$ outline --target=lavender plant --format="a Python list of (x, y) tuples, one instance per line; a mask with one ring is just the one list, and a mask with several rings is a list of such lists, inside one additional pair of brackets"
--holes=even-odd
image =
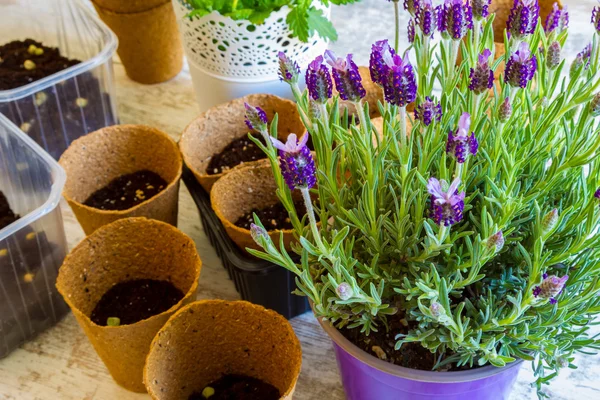
[[(600, 310), (600, 110), (599, 80), (600, 29), (569, 70), (560, 53), (567, 38), (567, 20), (559, 9), (543, 25), (536, 0), (515, 0), (505, 35), (506, 57), (495, 60), (492, 27), (493, 15), (488, 12), (489, 0), (446, 0), (431, 19), (431, 1), (406, 1), (405, 6), (416, 19), (410, 27), (415, 33), (414, 43), (402, 55), (385, 40), (374, 43), (370, 60), (371, 78), (384, 89), (385, 101), (378, 106), (385, 122), (379, 132), (369, 119), (363, 84), (351, 56), (339, 57), (330, 52), (311, 63), (306, 74), (307, 92), (299, 91), (297, 71), (282, 57), (282, 70), (293, 73), (283, 79), (292, 86), (300, 112), (314, 144), (314, 154), (306, 146), (307, 136), (290, 135), (285, 144), (276, 140), (276, 119), (268, 133), (256, 112), (249, 109), (249, 120), (272, 138), (265, 147), (251, 136), (271, 160), (280, 198), (289, 213), (299, 241), (292, 251), (301, 257), (296, 263), (281, 243), (272, 242), (258, 219), (252, 233), (263, 251), (248, 250), (256, 256), (285, 267), (297, 275), (298, 293), (311, 299), (315, 314), (342, 329), (358, 329), (365, 335), (390, 328), (392, 319), (401, 318), (409, 324), (406, 332), (396, 332), (396, 348), (415, 342), (435, 354), (434, 371), (449, 365), (474, 367), (489, 364), (500, 367), (519, 359), (531, 361), (539, 390), (566, 366), (573, 368), (574, 355), (600, 349), (600, 340), (588, 332)], [(293, 190), (301, 190), (308, 211), (306, 218), (299, 218), (290, 195)], [(338, 96), (332, 97), (333, 81), (341, 98), (356, 105), (356, 118), (340, 112)], [(429, 41), (432, 23), (441, 35), (440, 44)], [(496, 81), (493, 74), (505, 60), (506, 69)], [(410, 103), (416, 104), (414, 121), (405, 109)], [(599, 9), (593, 11), (592, 22), (597, 26)]]

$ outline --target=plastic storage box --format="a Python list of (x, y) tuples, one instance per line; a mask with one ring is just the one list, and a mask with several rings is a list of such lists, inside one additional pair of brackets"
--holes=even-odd
[(223, 226), (211, 207), (209, 195), (196, 180), (191, 171), (184, 166), (183, 179), (193, 198), (198, 208), (204, 229), (212, 245), (221, 259), (230, 277), (234, 282), (237, 290), (243, 299), (276, 311), (288, 319), (310, 310), (307, 298), (290, 293), (296, 289), (295, 275), (282, 267), (253, 257), (239, 249), (227, 235)]
[(112, 64), (112, 57), (117, 47), (117, 38), (103, 23), (94, 16), (92, 11), (79, 0), (7, 0), (1, 2), (0, 23), (0, 46), (15, 40), (33, 39), (46, 46), (58, 48), (63, 56), (82, 62), (48, 77), (14, 89), (0, 91), (0, 111), (57, 159), (73, 140), (92, 131), (117, 123), (117, 116), (115, 104)]
[[(61, 167), (45, 152), (6, 118), (0, 114), (0, 191), (4, 194), (12, 211), (21, 217), (0, 230), (0, 359), (24, 342), (54, 324), (67, 312), (68, 308), (55, 288), (57, 273), (67, 251), (67, 246), (59, 203), (66, 176)], [(6, 208), (3, 213), (0, 218), (6, 215)]]

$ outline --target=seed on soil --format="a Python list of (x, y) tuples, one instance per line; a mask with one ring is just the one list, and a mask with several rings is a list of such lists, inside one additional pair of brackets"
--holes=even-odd
[(27, 240), (31, 240), (35, 238), (36, 237), (36, 233), (34, 232), (29, 232), (26, 236), (26, 238)]
[(27, 283), (31, 283), (33, 280), (35, 276), (33, 273), (27, 273), (23, 275), (23, 281)]
[(35, 103), (37, 106), (41, 106), (42, 105), (46, 102), (47, 98), (47, 96), (45, 92), (40, 92), (36, 94), (35, 99)]
[(78, 97), (75, 102), (78, 107), (83, 108), (87, 106), (88, 105), (88, 101), (86, 98)]
[(27, 70), (32, 70), (36, 68), (36, 65), (33, 61), (29, 60), (25, 60), (23, 67)]
[(202, 396), (207, 399), (214, 395), (215, 394), (215, 390), (212, 387), (208, 386), (204, 388), (204, 389), (202, 392)]
[(3, 257), (7, 255), (8, 253), (7, 249), (0, 249), (0, 257)]
[(387, 356), (386, 354), (381, 347), (377, 346), (372, 346), (372, 351), (376, 354), (379, 359), (383, 360), (387, 360)]

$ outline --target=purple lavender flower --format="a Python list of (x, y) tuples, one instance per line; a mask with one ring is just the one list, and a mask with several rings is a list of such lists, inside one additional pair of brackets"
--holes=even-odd
[(507, 21), (507, 30), (510, 35), (516, 39), (520, 39), (526, 36), (534, 33), (539, 16), (539, 6), (536, 0), (515, 0)]
[[(439, 225), (449, 226), (461, 221), (463, 217), (465, 192), (458, 193), (458, 188), (460, 184), (460, 179), (456, 178), (449, 187), (447, 182), (443, 180), (441, 182), (437, 179), (433, 177), (429, 179), (427, 187), (428, 192), (431, 196), (431, 216), (435, 223)], [(448, 189), (444, 191), (444, 186)]]
[(548, 15), (545, 21), (544, 25), (544, 29), (547, 35), (555, 31), (559, 33), (568, 28), (569, 16), (568, 11), (566, 6), (562, 9), (559, 8), (558, 3), (554, 2), (552, 11)]
[(352, 288), (348, 283), (344, 282), (341, 282), (336, 289), (336, 293), (340, 299), (344, 301), (349, 299), (353, 297), (354, 293), (354, 292)]
[(448, 135), (448, 140), (446, 148), (447, 153), (455, 157), (458, 163), (464, 163), (469, 155), (477, 155), (479, 144), (473, 131), (470, 136), (469, 134), (471, 121), (469, 113), (463, 113), (459, 120), (457, 131), (450, 131)]
[(514, 87), (526, 88), (527, 84), (534, 77), (537, 67), (537, 60), (535, 55), (531, 55), (527, 42), (521, 42), (517, 51), (512, 55), (507, 63), (505, 70), (505, 82)]
[(415, 22), (413, 18), (412, 17), (409, 21), (407, 28), (407, 36), (409, 43), (414, 43), (415, 37)]
[(414, 115), (416, 120), (420, 120), (425, 126), (429, 126), (434, 120), (438, 122), (441, 120), (442, 114), (441, 103), (435, 103), (431, 98), (427, 96), (424, 102), (420, 104), (415, 107)]
[(435, 10), (432, 4), (432, 0), (421, 0), (420, 6), (416, 13), (416, 20), (424, 36), (432, 37), (435, 31), (436, 25), (436, 21)]
[(509, 119), (512, 114), (512, 106), (509, 97), (506, 97), (502, 104), (499, 106), (498, 111), (498, 117), (501, 122), (505, 122)]
[(269, 238), (268, 232), (263, 228), (253, 223), (251, 223), (250, 232), (251, 236), (255, 243), (262, 247), (262, 244), (261, 239), (263, 239), (268, 240)]
[(486, 247), (489, 249), (493, 249), (494, 248), (496, 252), (497, 252), (501, 251), (504, 246), (505, 242), (505, 238), (504, 238), (502, 230), (500, 230), (493, 235), (488, 238), (486, 243)]
[(595, 28), (598, 34), (600, 34), (600, 5), (596, 6), (595, 6), (592, 12), (592, 14), (591, 21)]
[(404, 0), (403, 6), (405, 10), (406, 10), (414, 17), (420, 7), (420, 0)]
[(323, 56), (318, 56), (314, 61), (309, 64), (306, 72), (305, 79), (310, 97), (316, 102), (323, 103), (327, 102), (332, 96), (332, 83), (330, 74), (327, 66), (323, 64)]
[(463, 4), (463, 0), (445, 0), (442, 17), (437, 17), (442, 19), (442, 23), (449, 36), (454, 40), (461, 40), (473, 26), (472, 15), (472, 10), (468, 3)]
[[(597, 92), (593, 98), (590, 103), (590, 112), (592, 116), (592, 117), (596, 117), (600, 116), (600, 92)], [(600, 190), (596, 193), (596, 197), (600, 198), (600, 197), (598, 197)]]
[(336, 57), (336, 55), (330, 50), (325, 51), (325, 60), (332, 68), (332, 72), (337, 91), (338, 91), (342, 100), (357, 102), (366, 96), (366, 92), (362, 84), (362, 80), (357, 66), (352, 59), (352, 55), (348, 54), (345, 59)]
[(254, 107), (248, 104), (249, 103), (244, 103), (246, 111), (245, 118), (245, 122), (248, 128), (255, 131), (260, 132), (267, 132), (267, 125), (268, 121), (267, 116), (264, 110), (259, 107)]
[(300, 71), (298, 64), (293, 60), (288, 57), (285, 53), (280, 51), (278, 54), (279, 62), (279, 73), (278, 73), (280, 80), (289, 84), (298, 82)]
[(311, 153), (306, 144), (309, 138), (309, 134), (307, 131), (298, 142), (296, 134), (290, 134), (285, 144), (275, 138), (270, 137), (273, 144), (279, 151), (281, 172), (290, 190), (297, 188), (310, 188), (314, 186), (316, 182), (314, 161)]
[(437, 28), (440, 32), (443, 38), (445, 39), (449, 39), (450, 37), (447, 30), (446, 17), (445, 6), (443, 3), (442, 5), (438, 5), (435, 9), (436, 23)]
[(553, 70), (557, 68), (561, 61), (561, 46), (557, 41), (553, 41), (548, 48), (546, 56), (546, 65), (548, 69)]
[(372, 45), (372, 51), (370, 57), (370, 63), (369, 68), (372, 81), (378, 85), (383, 86), (389, 75), (389, 67), (386, 63), (385, 59), (390, 59), (395, 55), (395, 51), (389, 44), (388, 40), (381, 40)]
[(395, 105), (399, 107), (404, 107), (408, 104), (416, 100), (417, 85), (414, 71), (407, 56), (404, 61), (400, 55), (395, 55), (392, 57), (386, 57), (384, 60), (389, 69), (389, 75), (387, 80), (383, 82), (384, 93), (386, 101), (391, 104)]
[(600, 200), (600, 188), (598, 188), (595, 193), (594, 196), (596, 199)]
[(533, 295), (540, 298), (545, 299), (550, 299), (550, 304), (556, 304), (557, 302), (556, 298), (562, 291), (569, 277), (570, 276), (566, 275), (560, 278), (554, 275), (549, 276), (546, 273), (542, 275), (544, 279), (540, 285), (533, 288)]
[(494, 74), (489, 65), (489, 58), (492, 54), (489, 49), (486, 49), (479, 55), (476, 67), (470, 69), (470, 80), (469, 89), (476, 94), (482, 94), (493, 87)]
[(481, 20), (489, 16), (489, 8), (491, 1), (492, 0), (471, 0), (471, 4), (473, 17), (474, 18), (478, 20)]
[(570, 72), (571, 79), (577, 79), (581, 73), (586, 70), (590, 68), (591, 54), (591, 43), (590, 43), (579, 53), (578, 53), (575, 59), (571, 65)]

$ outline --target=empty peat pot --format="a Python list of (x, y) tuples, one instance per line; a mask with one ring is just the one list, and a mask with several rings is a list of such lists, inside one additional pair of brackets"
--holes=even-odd
[[(75, 140), (63, 154), (58, 162), (67, 172), (67, 179), (63, 193), (85, 233), (89, 235), (100, 227), (116, 220), (129, 217), (145, 217), (166, 222), (172, 225), (177, 226), (179, 184), (182, 171), (182, 160), (176, 143), (165, 133), (151, 127), (140, 125), (119, 125), (101, 129)], [(126, 210), (105, 210), (85, 205), (86, 200), (96, 191), (105, 187), (116, 178), (144, 170), (149, 170), (159, 175), (167, 184), (163, 190), (154, 196)]]
[[(143, 375), (144, 363), (154, 337), (172, 314), (195, 299), (201, 267), (201, 262), (193, 241), (180, 231), (168, 224), (144, 218), (130, 218), (120, 220), (99, 229), (79, 243), (69, 254), (60, 268), (56, 285), (59, 291), (72, 310), (77, 320), (114, 379), (118, 384), (131, 391), (144, 392)], [(116, 326), (101, 326), (93, 322), (90, 317), (98, 303), (105, 293), (117, 284), (140, 279), (149, 279), (169, 282), (185, 295), (180, 301), (165, 311), (133, 324)]]
[[(179, 144), (183, 159), (196, 178), (206, 191), (210, 191), (213, 184), (222, 176), (230, 171), (208, 174), (208, 167), (212, 157), (220, 153), (233, 141), (247, 136), (249, 132), (245, 122), (245, 103), (263, 108), (270, 123), (274, 115), (278, 114), (278, 138), (285, 142), (289, 134), (294, 133), (300, 137), (306, 130), (302, 122), (295, 103), (277, 96), (265, 94), (256, 94), (243, 97), (214, 107), (203, 113), (186, 127), (181, 137)], [(253, 162), (248, 162), (231, 169), (231, 171), (237, 168), (254, 164)]]
[[(264, 161), (262, 164), (237, 169), (225, 175), (214, 184), (210, 194), (212, 208), (224, 227), (228, 235), (240, 249), (245, 250), (249, 248), (260, 250), (259, 246), (252, 239), (250, 230), (235, 226), (236, 221), (253, 210), (260, 210), (266, 207), (271, 206), (280, 202), (276, 193), (277, 187), (269, 161)], [(285, 246), (289, 250), (290, 244), (295, 240), (293, 228), (282, 230), (269, 230), (269, 234), (275, 243), (279, 243), (281, 233), (283, 233)], [(295, 201), (301, 199), (300, 191), (293, 191), (292, 195)]]
[(183, 64), (183, 49), (171, 0), (91, 0), (100, 17), (118, 37), (119, 41), (118, 53), (127, 74), (132, 80), (144, 84), (152, 84), (166, 81), (174, 77), (181, 71)]
[(223, 376), (232, 374), (253, 377), (272, 385), (279, 390), (282, 399), (291, 400), (300, 371), (302, 356), (300, 344), (290, 324), (285, 318), (273, 311), (244, 301), (207, 300), (193, 303), (183, 308), (173, 315), (153, 340), (144, 371), (144, 379), (148, 392), (154, 400), (187, 400), (191, 394), (202, 391), (206, 386)]

